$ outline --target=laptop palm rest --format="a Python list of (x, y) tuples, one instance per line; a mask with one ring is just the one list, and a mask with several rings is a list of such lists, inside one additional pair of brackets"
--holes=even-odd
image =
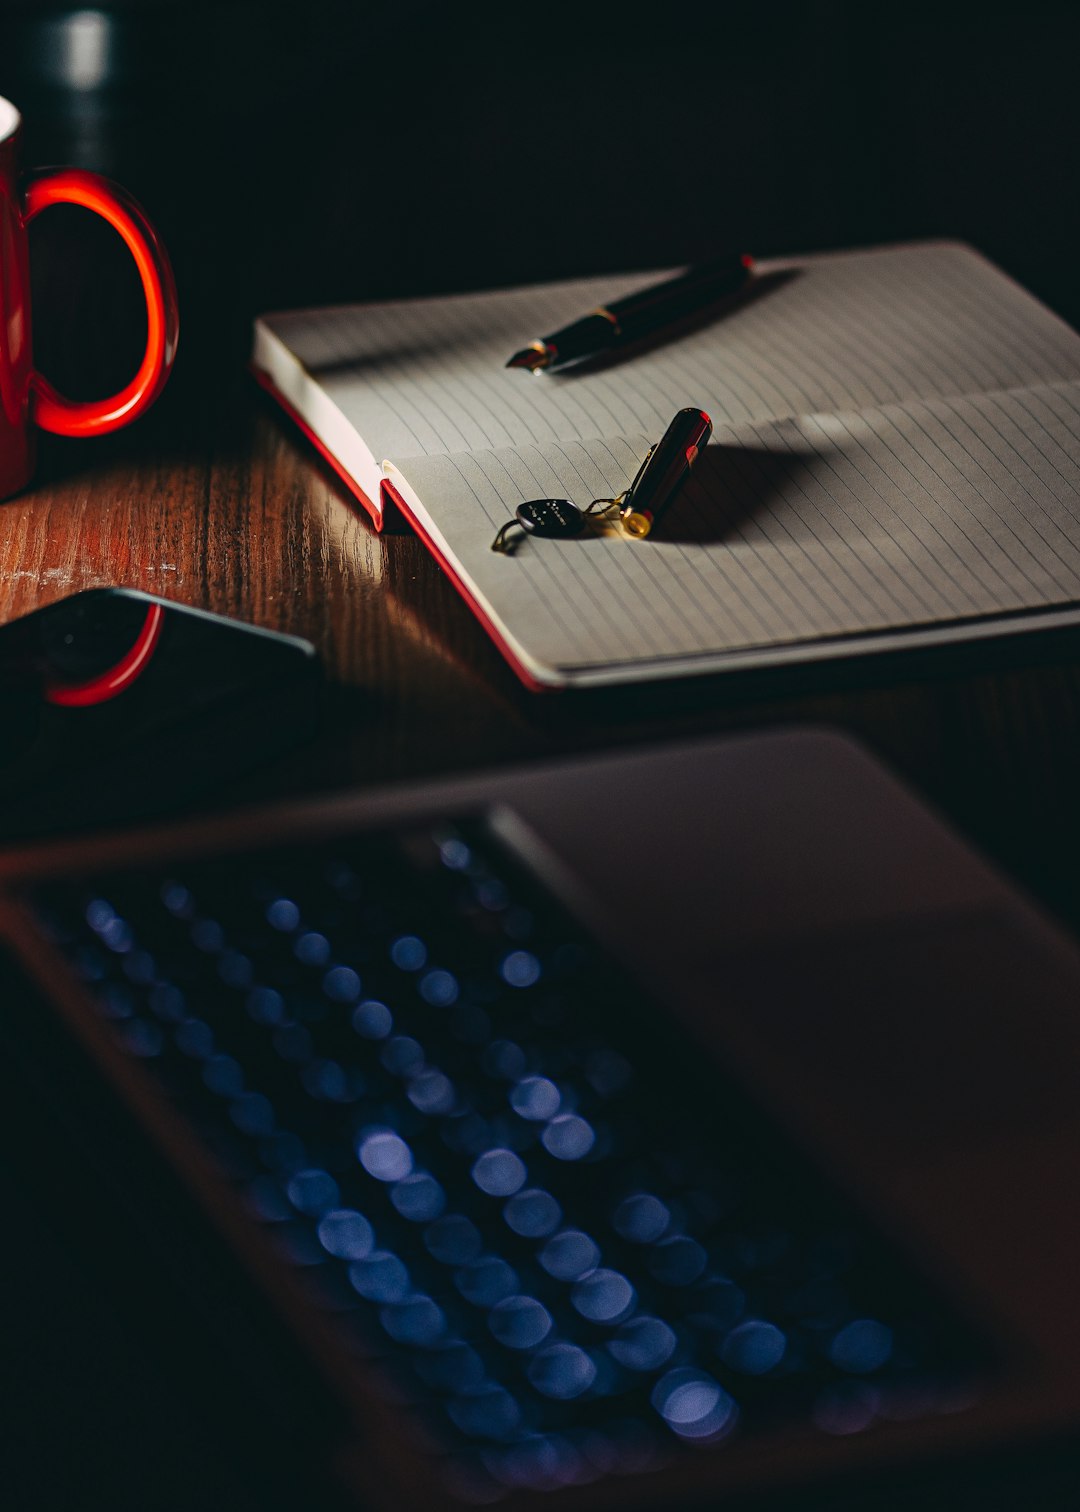
[(714, 971), (699, 973), (696, 994), (701, 1005), (723, 990), (723, 1037), (738, 1065), (781, 1118), (819, 1148), (891, 1230), (899, 1231), (965, 1302), (993, 1323), (1000, 1338), (1040, 1335), (1048, 1356), (1065, 1360), (1080, 1344), (1080, 1320), (1062, 1304), (1080, 1271), (1080, 1224), (1070, 1218), (1080, 1175), (1080, 1118), (1075, 1090), (1080, 1083), (1080, 972), (1071, 956), (1048, 949), (1044, 929), (1005, 907), (891, 921), (715, 961)]

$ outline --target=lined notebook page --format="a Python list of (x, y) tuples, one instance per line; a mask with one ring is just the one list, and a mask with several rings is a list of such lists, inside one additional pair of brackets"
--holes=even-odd
[(741, 300), (703, 328), (598, 373), (529, 375), (503, 367), (511, 352), (593, 307), (664, 275), (596, 279), (494, 293), (263, 316), (259, 323), (291, 351), (378, 460), (537, 446), (642, 433), (657, 439), (678, 407), (704, 407), (716, 423), (734, 424), (1017, 387), (1080, 377), (1080, 337), (981, 256), (958, 244), (936, 244), (814, 257), (797, 264), (763, 264)]
[(1080, 380), (1006, 390), (719, 426), (657, 536), (640, 543), (618, 536), (561, 541), (528, 539), (509, 557), (490, 552), (492, 536), (522, 498), (555, 495), (585, 500), (621, 489), (654, 437), (647, 430), (590, 440), (412, 459), (391, 474), (438, 543), (457, 561), (497, 627), (533, 671), (581, 672), (591, 667), (656, 666), (767, 646), (783, 646), (1067, 604), (1080, 598)]

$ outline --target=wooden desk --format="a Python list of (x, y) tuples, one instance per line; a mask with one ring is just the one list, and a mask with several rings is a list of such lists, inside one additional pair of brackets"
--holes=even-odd
[[(354, 0), (218, 0), (213, 4), (104, 6), (98, 17), (124, 18), (116, 84), (66, 95), (43, 69), (35, 5), (0, 5), (0, 89), (26, 110), (28, 163), (72, 162), (112, 174), (142, 197), (175, 256), (183, 317), (178, 370), (153, 414), (131, 430), (92, 444), (44, 438), (34, 487), (0, 506), (0, 622), (90, 585), (120, 583), (308, 637), (320, 648), (334, 690), (323, 740), (207, 800), (224, 805), (693, 733), (816, 720), (858, 736), (1076, 927), (1080, 927), (1080, 644), (1024, 647), (1027, 664), (876, 666), (779, 683), (691, 683), (611, 697), (527, 694), (414, 538), (373, 534), (337, 480), (243, 371), (252, 314), (261, 309), (658, 265), (705, 256), (732, 227), (757, 254), (947, 233), (968, 237), (1075, 321), (1080, 315), (1075, 269), (1080, 199), (1061, 193), (1077, 163), (1073, 76), (1080, 11), (1028, 4), (1006, 25), (986, 5), (937, 8), (931, 47), (919, 6), (868, 10), (854, 0), (705, 9), (666, 76), (680, 80), (678, 110), (629, 110), (596, 85), (596, 49), (630, 14), (622, 4), (546, 5), (546, 44), (530, 12), (481, 5), (467, 28), (454, 6), (357, 6)], [(225, 1433), (199, 1438), (206, 1375), (175, 1373), (187, 1315), (171, 1315), (122, 1203), (105, 1206), (32, 1081), (22, 1085), (4, 1057), (1, 1207), (8, 1225), (15, 1308), (6, 1393), (23, 1407), (22, 1462), (45, 1473), (32, 1507), (102, 1504), (135, 1512), (227, 1506), (242, 1512), (311, 1504), (272, 1462), (257, 1479)], [(34, 225), (35, 339), (40, 366), (68, 393), (88, 397), (122, 385), (137, 361), (136, 288), (124, 254), (86, 218), (59, 209)], [(562, 87), (551, 111), (519, 108), (521, 80), (547, 77), (536, 50), (548, 45)], [(655, 62), (656, 30), (645, 26), (619, 53), (627, 78)], [(1034, 1504), (1023, 1465), (1010, 1488), (995, 1474), (993, 1505)], [(154, 1491), (115, 1465), (143, 1435)], [(937, 1496), (885, 1497), (890, 1506), (957, 1507), (947, 1474)], [(670, 214), (639, 214), (648, 187), (663, 175)], [(1071, 1478), (1039, 1506), (1073, 1505), (1077, 1475)], [(476, 226), (475, 195), (487, 191), (499, 212)], [(102, 1241), (88, 1258), (78, 1250), (79, 1224)], [(234, 1402), (219, 1402), (221, 1422), (235, 1428)], [(681, 149), (688, 140), (708, 144), (705, 161)], [(571, 11), (577, 54), (561, 45)], [(63, 1466), (72, 1442), (86, 1459)]]
[[(119, 74), (96, 91), (63, 93), (40, 72), (47, 47), (28, 8), (21, 23), (0, 23), (0, 86), (26, 109), (26, 162), (73, 161), (111, 173), (142, 197), (175, 256), (183, 316), (177, 371), (156, 409), (133, 429), (92, 444), (43, 438), (39, 476), (25, 496), (0, 505), (0, 621), (92, 584), (122, 583), (311, 638), (336, 689), (323, 741), (215, 799), (223, 803), (521, 760), (564, 751), (796, 720), (835, 723), (866, 742), (1065, 917), (1080, 926), (1080, 684), (1073, 645), (1024, 647), (1027, 664), (1009, 667), (992, 650), (967, 668), (930, 657), (915, 669), (885, 665), (748, 684), (720, 680), (606, 696), (525, 693), (426, 552), (409, 536), (375, 536), (334, 475), (244, 372), (252, 315), (261, 309), (509, 282), (702, 256), (719, 234), (709, 204), (724, 204), (757, 252), (953, 231), (968, 236), (1075, 320), (1080, 300), (1067, 248), (1076, 205), (1037, 190), (1044, 142), (1076, 143), (1066, 75), (1079, 22), (1058, 14), (1030, 33), (946, 23), (931, 58), (919, 23), (893, 17), (886, 49), (842, 7), (844, 49), (815, 6), (783, 6), (783, 18), (717, 16), (725, 47), (678, 55), (686, 87), (683, 112), (640, 141), (595, 88), (589, 49), (559, 57), (565, 88), (554, 113), (518, 110), (520, 66), (537, 41), (494, 29), (470, 45), (471, 91), (446, 61), (457, 23), (427, 15), (424, 46), (410, 52), (407, 107), (390, 115), (371, 81), (371, 47), (403, 44), (406, 22), (335, 0), (311, 0), (300, 27), (291, 3), (216, 5), (213, 42), (177, 2), (117, 10)], [(56, 209), (32, 227), (35, 345), (42, 370), (75, 397), (116, 389), (133, 371), (139, 348), (135, 275), (112, 233), (81, 212)], [(941, 157), (950, 100), (931, 88), (951, 60), (950, 90), (974, 89), (969, 109), (993, 131), (1011, 133), (1012, 157), (966, 140)], [(913, 80), (924, 80), (907, 166), (889, 206), (835, 193), (836, 184), (874, 181), (915, 96)], [(981, 95), (1023, 42), (1040, 110), (998, 119)], [(670, 214), (625, 217), (647, 176), (664, 173)], [(788, 151), (812, 117), (817, 156), (806, 166)], [(701, 162), (674, 148), (692, 135), (724, 146)], [(491, 188), (495, 210), (476, 222), (472, 182)], [(787, 163), (781, 205), (770, 165)], [(581, 11), (602, 33), (609, 11)], [(557, 199), (560, 214), (537, 218), (536, 206)], [(825, 184), (812, 162), (829, 160), (834, 169)], [(972, 197), (955, 209), (956, 182)]]
[[(416, 539), (373, 534), (336, 479), (238, 366), (208, 397), (183, 377), (144, 425), (98, 444), (45, 443), (38, 482), (25, 496), (0, 507), (0, 615), (8, 618), (80, 588), (117, 581), (312, 638), (337, 689), (323, 741), (214, 801), (246, 801), (340, 784), (390, 779), (700, 730), (743, 729), (784, 721), (827, 721), (860, 736), (936, 800), (951, 816), (1077, 922), (1079, 896), (1072, 863), (1080, 826), (1075, 775), (1080, 747), (1080, 678), (1069, 657), (1007, 670), (933, 671), (917, 682), (879, 664), (861, 682), (806, 691), (715, 683), (636, 692), (618, 701), (525, 693)], [(13, 1289), (23, 1302), (10, 1357), (18, 1377), (24, 1464), (39, 1461), (56, 1434), (83, 1455), (114, 1509), (143, 1512), (148, 1476), (161, 1512), (202, 1505), (252, 1512), (305, 1505), (317, 1512), (356, 1512), (312, 1489), (310, 1468), (268, 1446), (246, 1400), (231, 1394), (242, 1380), (234, 1361), (217, 1359), (218, 1340), (158, 1273), (159, 1263), (113, 1188), (99, 1196), (100, 1171), (75, 1160), (64, 1133), (40, 1114), (58, 1088), (13, 1085), (10, 1066), (0, 1087), (0, 1145), (20, 1153), (0, 1184), (3, 1209), (20, 1234)], [(1029, 1506), (1071, 1505), (1079, 1476), (1073, 1459), (1046, 1454), (1039, 1473), (1050, 1485), (1036, 1503), (1025, 1464), (994, 1468), (992, 1490)], [(938, 1482), (883, 1498), (893, 1512), (952, 1512), (959, 1495), (946, 1471)], [(78, 1475), (59, 1460), (42, 1476), (44, 1512), (68, 1503)], [(802, 1495), (798, 1512), (863, 1512), (880, 1502)], [(100, 1096), (85, 1115), (100, 1143), (110, 1113)], [(138, 1446), (121, 1445), (118, 1413)], [(118, 1153), (131, 1131), (114, 1135)]]
[(333, 686), (327, 727), (320, 742), (210, 801), (228, 803), (535, 758), (554, 753), (710, 731), (809, 721), (835, 724), (862, 739), (924, 792), (961, 827), (1074, 924), (1080, 924), (1080, 887), (1073, 858), (1080, 852), (1080, 641), (1021, 647), (1025, 661), (1008, 667), (993, 650), (967, 668), (929, 657), (917, 668), (869, 663), (855, 675), (834, 670), (784, 680), (691, 682), (612, 695), (530, 694), (522, 688), (427, 552), (408, 534), (375, 535), (335, 475), (237, 364), (203, 391), (195, 355), (151, 416), (132, 430), (95, 443), (43, 438), (38, 479), (23, 496), (0, 506), (0, 618), (10, 619), (79, 589), (117, 582), (311, 639), (319, 649)]

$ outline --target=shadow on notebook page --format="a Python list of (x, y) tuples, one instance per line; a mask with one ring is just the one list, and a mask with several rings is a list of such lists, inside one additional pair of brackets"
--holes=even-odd
[(813, 455), (809, 448), (795, 449), (787, 446), (781, 451), (714, 442), (699, 454), (692, 473), (679, 490), (655, 531), (655, 541), (688, 545), (721, 545), (745, 540), (744, 527), (753, 525), (755, 535), (760, 533), (759, 519), (770, 514), (772, 506), (791, 488), (791, 474)]
[(776, 292), (791, 281), (802, 276), (802, 269), (782, 269), (754, 275), (737, 291), (636, 341), (627, 342), (596, 356), (544, 375), (548, 379), (564, 383), (616, 368), (721, 322)]
[[(802, 274), (800, 269), (783, 269), (756, 275), (739, 290), (639, 340), (626, 343), (617, 349), (543, 375), (541, 380), (562, 382), (612, 369), (709, 327), (748, 307)], [(459, 355), (462, 332), (456, 329), (437, 331), (425, 340), (396, 340), (366, 352), (351, 350), (340, 356), (325, 355), (305, 363), (312, 375), (327, 379), (341, 373), (357, 374), (369, 369), (377, 375), (383, 373), (389, 360), (403, 364), (425, 364), (438, 357)], [(641, 274), (642, 280), (647, 281), (649, 274)]]

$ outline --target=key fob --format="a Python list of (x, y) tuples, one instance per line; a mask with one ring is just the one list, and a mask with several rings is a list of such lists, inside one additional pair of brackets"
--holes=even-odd
[(547, 538), (568, 538), (580, 534), (585, 527), (584, 514), (571, 500), (551, 498), (523, 502), (515, 511), (517, 521), (527, 533)]

